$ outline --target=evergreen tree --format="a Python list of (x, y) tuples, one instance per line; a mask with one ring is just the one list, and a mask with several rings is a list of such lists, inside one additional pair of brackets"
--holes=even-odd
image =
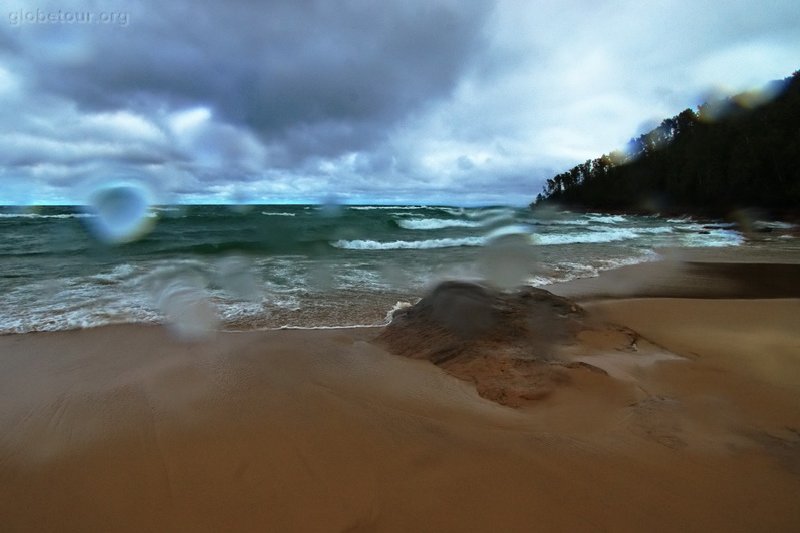
[(629, 142), (625, 153), (613, 152), (582, 163), (549, 179), (533, 205), (551, 202), (574, 208), (640, 211), (655, 198), (660, 199), (664, 210), (723, 214), (738, 207), (752, 207), (797, 212), (800, 201), (800, 70), (785, 80), (771, 83), (764, 92), (776, 94), (775, 98), (760, 106), (753, 107), (757, 95), (750, 93), (702, 104), (697, 111), (687, 109), (673, 117), (663, 120), (659, 126)]

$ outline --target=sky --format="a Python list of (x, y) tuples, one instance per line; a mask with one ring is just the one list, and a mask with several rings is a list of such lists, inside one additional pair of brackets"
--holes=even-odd
[(154, 203), (337, 203), (528, 204), (540, 190), (544, 180), (582, 161), (619, 148), (665, 118), (700, 103), (708, 96), (758, 88), (771, 80), (786, 78), (800, 67), (800, 13), (795, 0), (728, 1), (664, 0), (643, 1), (335, 0), (229, 0), (210, 7), (186, 0), (82, 2), (3, 2), (0, 15), (0, 204), (83, 204), (100, 189), (120, 184), (137, 187)]

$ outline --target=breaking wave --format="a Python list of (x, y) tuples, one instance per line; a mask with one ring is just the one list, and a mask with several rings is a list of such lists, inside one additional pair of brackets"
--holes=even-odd
[(425, 218), (412, 218), (410, 219), (402, 219), (396, 221), (397, 225), (402, 228), (416, 230), (431, 230), (455, 227), (479, 227), (483, 224), (479, 222), (455, 219)]
[(482, 246), (487, 240), (483, 237), (466, 237), (462, 238), (447, 238), (407, 241), (409, 240), (399, 240), (383, 242), (372, 240), (361, 239), (351, 240), (339, 240), (331, 243), (334, 247), (338, 248), (358, 250), (385, 250), (408, 249), (425, 249), (442, 248), (466, 246)]

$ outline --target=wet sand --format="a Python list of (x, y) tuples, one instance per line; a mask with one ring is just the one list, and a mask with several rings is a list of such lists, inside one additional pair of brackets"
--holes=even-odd
[(373, 342), (381, 329), (295, 330), (220, 333), (203, 343), (179, 343), (160, 327), (116, 326), (91, 330), (0, 336), (0, 500), (3, 531), (794, 531), (800, 531), (800, 308), (794, 269), (770, 276), (768, 290), (749, 267), (724, 266), (729, 276), (709, 268), (700, 274), (683, 264), (638, 265), (635, 276), (612, 272), (597, 279), (554, 288), (554, 292), (576, 296), (594, 320), (626, 326), (637, 333), (636, 342), (621, 345), (611, 329), (583, 332), (557, 355), (565, 361), (585, 362), (606, 372), (575, 370), (549, 394), (512, 409), (480, 396), (471, 382), (460, 380), (430, 362), (397, 356)]

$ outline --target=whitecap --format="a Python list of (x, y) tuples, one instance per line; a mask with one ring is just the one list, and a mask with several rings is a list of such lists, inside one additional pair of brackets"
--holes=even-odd
[(720, 229), (721, 230), (708, 230), (708, 233), (701, 233), (687, 234), (683, 236), (683, 245), (690, 247), (716, 247), (739, 246), (745, 242), (743, 235), (737, 231)]
[(58, 214), (49, 214), (27, 213), (0, 213), (0, 218), (17, 218), (40, 219), (57, 219), (80, 218), (92, 218), (98, 216), (90, 213), (80, 213)]
[(660, 227), (641, 228), (637, 228), (635, 232), (642, 234), (666, 234), (673, 233), (673, 228), (664, 226), (658, 226)]
[(347, 206), (348, 209), (357, 210), (386, 210), (390, 209), (405, 210), (428, 209), (437, 209), (436, 207), (426, 206)]
[(601, 243), (621, 241), (635, 238), (639, 235), (633, 231), (626, 229), (619, 229), (617, 230), (597, 231), (576, 233), (538, 234), (533, 234), (533, 243), (542, 245), (565, 244), (592, 243)]
[(478, 222), (456, 219), (424, 218), (414, 218), (410, 219), (402, 219), (396, 221), (399, 226), (406, 229), (419, 230), (431, 230), (448, 228), (453, 227), (480, 227), (482, 224)]
[(588, 215), (588, 220), (594, 222), (614, 224), (615, 223), (626, 222), (627, 220), (624, 216), (620, 215)]
[(330, 243), (336, 248), (360, 250), (384, 250), (407, 249), (425, 249), (455, 247), (466, 246), (480, 246), (484, 244), (486, 240), (484, 237), (466, 237), (464, 238), (447, 238), (409, 241), (400, 240), (383, 242), (379, 241), (359, 239), (355, 240), (340, 240)]

